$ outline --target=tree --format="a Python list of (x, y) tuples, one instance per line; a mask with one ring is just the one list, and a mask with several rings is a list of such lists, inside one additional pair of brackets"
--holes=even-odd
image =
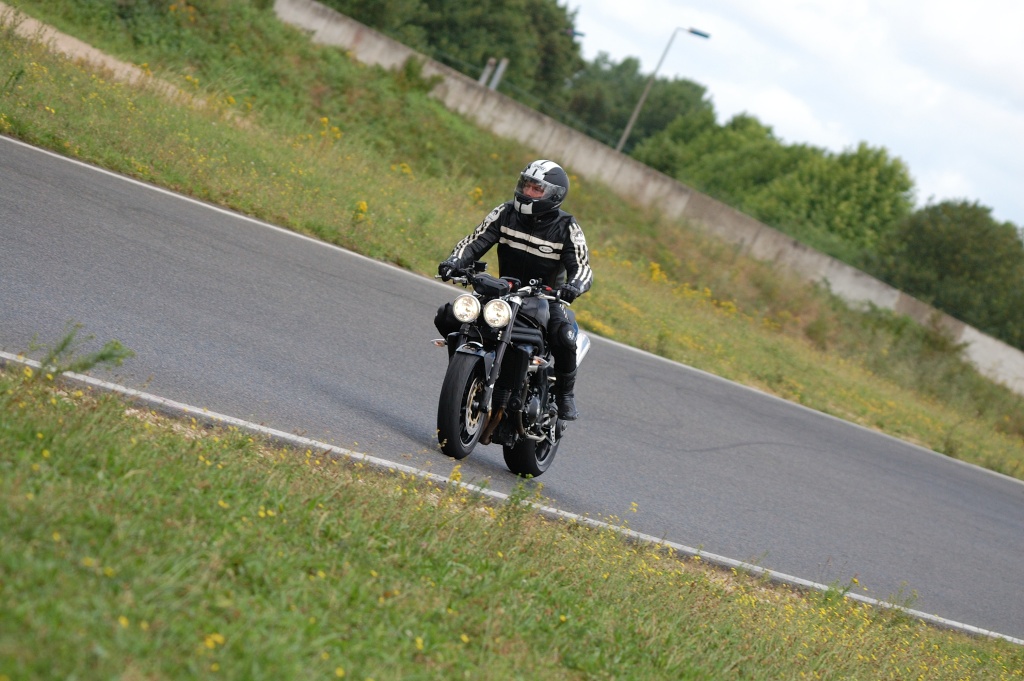
[(872, 268), (876, 274), (893, 285), (969, 324), (1014, 346), (1024, 349), (1024, 242), (1019, 228), (1009, 222), (1000, 223), (991, 216), (991, 208), (961, 200), (928, 205), (912, 214), (881, 244)]
[(899, 158), (890, 158), (885, 148), (873, 148), (862, 142), (854, 149), (837, 154), (822, 152), (804, 154), (790, 172), (781, 175), (747, 198), (748, 207), (761, 219), (780, 226), (790, 225), (798, 229), (819, 229), (858, 249), (870, 252), (909, 214), (913, 205), (913, 182), (905, 165)]
[[(565, 91), (565, 108), (575, 118), (584, 124), (591, 134), (611, 145), (616, 144), (641, 96), (649, 77), (641, 73), (639, 60), (630, 56), (617, 64), (607, 54), (602, 52), (573, 76)], [(706, 98), (706, 88), (689, 80), (656, 78), (625, 149), (627, 153), (645, 139), (662, 130), (676, 118), (698, 111), (713, 113), (712, 105)]]
[(912, 181), (902, 160), (890, 157), (884, 148), (872, 148), (863, 143), (838, 155), (810, 145), (785, 145), (770, 128), (749, 114), (739, 114), (720, 127), (701, 114), (681, 117), (637, 147), (634, 156), (641, 161), (845, 261), (857, 264), (912, 208)]
[(354, 19), (381, 32), (386, 34), (415, 49), (420, 49), (427, 44), (425, 35), (421, 27), (416, 24), (417, 18), (425, 10), (421, 0), (322, 0), (325, 4)]
[(793, 172), (805, 157), (821, 153), (811, 148), (800, 146), (786, 147), (774, 134), (772, 129), (748, 114), (738, 114), (720, 127), (707, 112), (700, 111), (677, 117), (671, 124), (639, 146), (634, 154), (636, 158), (724, 202), (745, 209), (749, 198), (781, 177)]
[(632, 154), (634, 158), (653, 168), (696, 187), (699, 181), (697, 177), (687, 173), (693, 170), (697, 156), (696, 148), (691, 142), (718, 128), (713, 108), (709, 107), (689, 111), (676, 117), (668, 126), (638, 144)]
[(457, 0), (325, 0), (329, 5), (362, 22), (475, 78), (479, 76), (489, 58), (509, 58), (509, 65), (502, 82), (517, 90), (544, 99), (551, 93), (559, 93), (567, 82), (583, 65), (580, 48), (574, 39), (575, 12), (559, 6), (556, 0), (477, 0), (471, 3)]
[(557, 99), (551, 95), (562, 89), (575, 73), (584, 67), (585, 63), (581, 55), (580, 46), (575, 40), (576, 10), (570, 11), (559, 6), (555, 0), (533, 0), (526, 4), (532, 8), (528, 14), (536, 33), (536, 41), (534, 48), (539, 56), (538, 66), (534, 72), (532, 83), (527, 89), (535, 93), (539, 85), (541, 95)]

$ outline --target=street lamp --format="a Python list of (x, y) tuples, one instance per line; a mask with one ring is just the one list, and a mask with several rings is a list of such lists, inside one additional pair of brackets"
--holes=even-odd
[(709, 34), (698, 29), (677, 27), (673, 32), (657, 65), (647, 81), (645, 88), (638, 102), (616, 147), (616, 151), (621, 152), (647, 97), (652, 86), (657, 72), (660, 68), (670, 48), (676, 34), (681, 30), (705, 39), (711, 38)]

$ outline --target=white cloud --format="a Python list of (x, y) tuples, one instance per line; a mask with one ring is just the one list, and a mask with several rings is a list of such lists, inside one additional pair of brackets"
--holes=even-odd
[[(722, 82), (710, 86), (712, 101), (718, 111), (746, 112), (756, 116), (763, 123), (772, 127), (774, 134), (786, 143), (808, 143), (829, 149), (838, 150), (854, 146), (856, 142), (840, 121), (820, 119), (807, 103), (787, 90), (776, 86), (759, 87), (755, 89), (734, 83)], [(782, 126), (774, 123), (783, 122)]]
[(953, 170), (942, 170), (920, 177), (918, 183), (921, 187), (929, 187), (932, 191), (922, 194), (919, 198), (922, 204), (931, 202), (934, 197), (941, 196), (954, 199), (962, 198), (974, 201), (971, 197), (976, 195), (975, 186), (964, 173)]

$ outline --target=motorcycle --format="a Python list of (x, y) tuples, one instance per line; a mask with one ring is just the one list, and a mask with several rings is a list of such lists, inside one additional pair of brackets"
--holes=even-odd
[[(444, 454), (455, 459), (466, 458), (477, 445), (500, 444), (508, 470), (520, 476), (540, 476), (550, 467), (568, 423), (559, 419), (554, 392), (554, 363), (545, 333), (549, 319), (549, 302), (560, 300), (554, 290), (534, 280), (525, 285), (517, 279), (495, 277), (485, 272), (486, 264), (477, 262), (473, 267), (453, 272), (450, 280), (473, 290), (457, 296), (452, 305), (454, 315), (462, 324), (460, 329), (434, 341), (435, 346), (448, 348), (449, 362), (438, 402), (437, 423), (438, 440)], [(576, 341), (577, 363), (581, 362), (589, 350), (591, 339), (577, 329)]]

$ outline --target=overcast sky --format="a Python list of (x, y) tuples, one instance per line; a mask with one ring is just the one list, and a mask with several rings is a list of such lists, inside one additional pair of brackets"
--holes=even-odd
[(604, 50), (617, 62), (631, 56), (640, 58), (642, 73), (649, 74), (657, 65), (675, 28), (696, 28), (712, 35), (708, 41), (680, 30), (676, 35), (658, 76), (687, 78), (705, 86), (722, 124), (738, 112), (754, 115), (786, 143), (808, 143), (838, 152), (864, 141), (873, 147), (883, 147), (906, 163), (915, 182), (918, 203), (966, 198), (992, 208), (994, 217), (1024, 227), (1024, 1), (1018, 0), (711, 0), (567, 0), (568, 9), (576, 11), (584, 58), (591, 60)]

